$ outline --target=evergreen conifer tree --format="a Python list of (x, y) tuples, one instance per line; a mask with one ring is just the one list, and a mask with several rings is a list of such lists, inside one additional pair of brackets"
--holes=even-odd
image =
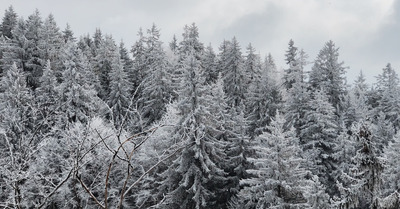
[(309, 81), (312, 88), (322, 90), (326, 92), (329, 101), (335, 109), (335, 114), (340, 115), (339, 113), (343, 111), (343, 101), (346, 94), (346, 83), (344, 75), (345, 71), (344, 62), (339, 62), (339, 48), (336, 47), (333, 41), (328, 41), (320, 51), (315, 61), (310, 74)]
[(8, 6), (10, 7), (6, 10), (5, 11), (4, 16), (1, 23), (0, 28), (0, 34), (9, 39), (12, 39), (13, 37), (12, 31), (17, 24), (17, 15), (12, 6)]
[(321, 183), (326, 186), (328, 192), (332, 197), (337, 192), (335, 187), (336, 181), (334, 174), (337, 168), (337, 163), (334, 158), (334, 149), (337, 145), (338, 126), (335, 119), (333, 106), (329, 103), (327, 95), (322, 91), (315, 91), (308, 103), (308, 107), (304, 117), (304, 124), (301, 128), (300, 135), (300, 140), (304, 153), (305, 158), (311, 171), (320, 178)]
[(187, 145), (164, 174), (165, 178), (162, 185), (168, 192), (165, 200), (162, 204), (162, 208), (221, 208), (216, 205), (220, 188), (216, 185), (222, 185), (226, 178), (226, 174), (223, 169), (223, 163), (225, 156), (223, 151), (224, 143), (218, 139), (219, 131), (218, 123), (219, 119), (210, 111), (208, 103), (213, 101), (207, 100), (204, 83), (204, 79), (201, 74), (201, 70), (200, 63), (197, 59), (194, 51), (192, 54), (188, 54), (183, 64), (185, 67), (181, 85), (182, 85), (178, 104), (179, 112), (182, 118), (177, 127), (176, 131), (178, 139), (182, 140)]

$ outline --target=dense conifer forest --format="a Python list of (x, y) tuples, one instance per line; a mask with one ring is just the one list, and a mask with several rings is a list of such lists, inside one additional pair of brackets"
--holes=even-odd
[(311, 58), (292, 40), (288, 40), (288, 47), (283, 50), (286, 64), (283, 71), (278, 69), (271, 54), (260, 55), (252, 44), (243, 47), (235, 37), (226, 39), (217, 47), (203, 44), (200, 40), (200, 31), (194, 23), (183, 26), (182, 36), (171, 37), (171, 43), (162, 43), (158, 26), (154, 25), (138, 31), (135, 43), (117, 43), (110, 34), (103, 34), (100, 28), (87, 35), (75, 34), (68, 25), (62, 30), (51, 14), (44, 18), (37, 9), (26, 18), (20, 16), (9, 6), (1, 20), (0, 31), (0, 208), (104, 208), (218, 209), (231, 208), (336, 208), (340, 209), (361, 208), (399, 208), (400, 170), (400, 94), (399, 77), (389, 63), (376, 76), (376, 83), (368, 84), (362, 72), (355, 81), (346, 81), (346, 68), (337, 45), (332, 41), (327, 41), (315, 58)]

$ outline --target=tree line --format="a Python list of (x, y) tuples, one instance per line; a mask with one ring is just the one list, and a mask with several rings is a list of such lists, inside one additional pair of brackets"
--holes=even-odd
[(305, 51), (290, 40), (285, 55), (286, 65), (283, 72), (279, 71), (271, 54), (262, 57), (250, 43), (243, 51), (236, 37), (222, 41), (216, 53), (211, 45), (205, 46), (199, 39), (199, 30), (195, 24), (185, 25), (179, 41), (175, 35), (165, 47), (160, 38), (160, 29), (154, 24), (147, 30), (139, 29), (136, 42), (128, 49), (122, 41), (118, 45), (110, 34), (103, 34), (99, 28), (93, 33), (76, 37), (69, 25), (61, 31), (52, 14), (43, 19), (38, 9), (24, 20), (10, 6), (5, 12), (0, 27), (0, 207), (8, 208), (269, 208), (399, 208), (399, 183), (400, 111), (399, 78), (392, 66), (388, 63), (378, 76), (376, 84), (368, 85), (362, 72), (351, 86), (347, 83), (345, 75), (347, 69), (339, 55), (339, 49), (333, 41), (326, 42), (312, 63)]

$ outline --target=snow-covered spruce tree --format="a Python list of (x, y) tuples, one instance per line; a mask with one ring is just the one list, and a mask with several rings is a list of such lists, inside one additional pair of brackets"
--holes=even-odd
[[(389, 147), (388, 145), (384, 150), (383, 157), (386, 161), (384, 166), (384, 170), (382, 174), (382, 192), (383, 196), (388, 197), (395, 195), (399, 196), (400, 188), (400, 169), (398, 164), (400, 156), (399, 154), (400, 150), (400, 134), (397, 134), (394, 138), (393, 142), (389, 143)], [(398, 208), (399, 201), (398, 199), (397, 202), (397, 206)], [(391, 208), (395, 208), (397, 207), (393, 207)]]
[(99, 97), (105, 101), (107, 101), (107, 97), (110, 93), (110, 79), (109, 75), (112, 70), (113, 60), (119, 59), (119, 50), (111, 36), (107, 35), (104, 39), (99, 39), (96, 45), (96, 38), (94, 41), (95, 45), (99, 47), (95, 58), (95, 62), (93, 66), (95, 72), (98, 77), (100, 84), (101, 89), (98, 91)]
[(202, 59), (202, 65), (204, 68), (206, 80), (205, 82), (208, 84), (211, 84), (216, 82), (218, 78), (219, 73), (217, 69), (217, 58), (215, 53), (211, 45), (211, 44), (208, 46), (207, 46), (204, 52)]
[(262, 71), (262, 67), (260, 55), (255, 53), (255, 48), (250, 44), (246, 47), (247, 53), (246, 57), (245, 55), (244, 64), (244, 69), (246, 77), (246, 90), (250, 84), (255, 81), (260, 79)]
[(286, 100), (284, 104), (285, 112), (285, 117), (288, 127), (294, 127), (296, 131), (296, 135), (299, 136), (301, 131), (301, 128), (304, 124), (305, 118), (304, 118), (308, 107), (308, 103), (310, 99), (310, 93), (308, 90), (308, 85), (305, 81), (306, 77), (304, 70), (304, 68), (307, 64), (307, 54), (302, 50), (298, 53), (298, 57), (288, 58), (291, 62), (290, 66), (291, 71), (290, 76), (290, 85), (287, 91)]
[(368, 103), (368, 94), (369, 88), (366, 82), (364, 74), (363, 75), (362, 70), (354, 83), (354, 86), (350, 89), (346, 99), (347, 103), (346, 102), (345, 119), (346, 127), (350, 127), (352, 123), (361, 121), (363, 119), (367, 118), (371, 114), (370, 112), (371, 108), (369, 104)]
[[(357, 143), (351, 135), (351, 130), (344, 128), (345, 124), (342, 124), (340, 128), (341, 130), (337, 138), (337, 142), (338, 142), (335, 148), (334, 147), (334, 152), (333, 156), (336, 160), (338, 163), (337, 171), (334, 176), (340, 176), (342, 172), (347, 172), (347, 174), (352, 167), (352, 159), (356, 154), (357, 149), (359, 148)], [(340, 182), (340, 179), (337, 180)]]
[(27, 49), (29, 45), (28, 41), (25, 36), (26, 32), (26, 24), (25, 19), (19, 18), (16, 25), (12, 31), (13, 37), (12, 39), (8, 39), (4, 40), (1, 46), (1, 50), (2, 56), (0, 57), (0, 61), (3, 72), (3, 74), (15, 63), (17, 67), (21, 68), (23, 71), (25, 68), (25, 64), (28, 58)]
[(83, 53), (89, 59), (91, 63), (94, 63), (94, 59), (96, 55), (97, 51), (96, 49), (95, 51), (94, 43), (92, 39), (89, 34), (85, 34), (87, 35), (80, 36), (80, 37), (77, 43), (76, 43), (78, 47)]
[[(245, 136), (246, 126), (243, 112), (239, 114), (237, 110), (227, 111), (226, 98), (223, 91), (223, 81), (219, 77), (215, 84), (204, 86), (204, 96), (207, 106), (207, 115), (211, 115), (207, 119), (207, 124), (211, 124), (216, 129), (214, 137), (222, 141), (225, 145), (226, 158), (221, 166), (225, 171), (227, 176), (223, 181), (215, 180), (211, 183), (214, 184), (213, 190), (217, 191), (215, 202), (213, 204), (212, 208), (226, 208), (229, 201), (234, 198), (240, 189), (239, 180), (247, 177), (245, 172), (247, 162), (245, 158), (245, 152), (248, 145), (248, 138)], [(150, 148), (146, 148), (145, 154), (149, 156), (144, 164), (148, 164), (155, 159), (161, 159), (163, 155), (167, 154), (188, 141), (182, 141), (182, 136), (180, 132), (177, 132), (176, 127), (170, 125), (182, 123), (186, 115), (182, 115), (179, 107), (180, 101), (168, 105), (168, 110), (161, 120), (152, 126), (156, 127), (163, 124), (167, 126), (157, 129), (154, 134), (149, 140)], [(157, 168), (155, 174), (146, 179), (144, 186), (145, 190), (138, 195), (138, 200), (137, 205), (143, 205), (140, 207), (149, 207), (155, 204), (159, 207), (163, 202), (164, 195), (168, 193), (168, 188), (160, 180), (172, 162), (168, 160)]]
[(7, 74), (2, 77), (1, 84), (2, 93), (0, 93), (0, 173), (1, 171), (0, 184), (1, 191), (0, 199), (2, 207), (19, 208), (28, 208), (28, 199), (32, 195), (27, 192), (29, 189), (25, 184), (30, 175), (28, 170), (31, 165), (38, 147), (37, 146), (42, 138), (40, 134), (36, 116), (37, 114), (37, 109), (35, 105), (31, 91), (27, 86), (25, 77), (22, 70), (14, 64), (11, 68), (7, 70)]
[(9, 39), (12, 39), (13, 37), (12, 31), (17, 24), (17, 15), (12, 6), (9, 6), (9, 8), (5, 10), (4, 15), (4, 16), (0, 25), (0, 34)]
[(228, 49), (230, 48), (231, 42), (229, 40), (225, 40), (220, 44), (219, 49), (219, 54), (217, 56), (217, 70), (219, 73), (223, 73), (226, 67), (227, 63)]
[(204, 86), (204, 79), (200, 63), (195, 56), (195, 51), (186, 55), (185, 62), (182, 63), (184, 67), (183, 72), (180, 95), (178, 101), (179, 114), (182, 118), (177, 125), (175, 132), (175, 136), (177, 140), (181, 140), (186, 146), (183, 150), (163, 174), (165, 178), (160, 188), (160, 191), (168, 190), (164, 200), (161, 204), (161, 208), (221, 208), (221, 205), (216, 205), (221, 189), (229, 189), (221, 187), (226, 179), (223, 168), (225, 156), (223, 149), (225, 145), (218, 137), (221, 133), (220, 127), (218, 123), (221, 119), (211, 110), (213, 100), (207, 98), (206, 86)]
[[(184, 31), (182, 35), (182, 40), (178, 46), (178, 50), (176, 53), (177, 58), (176, 62), (170, 71), (171, 77), (171, 87), (174, 93), (173, 100), (177, 99), (178, 95), (177, 94), (180, 90), (180, 85), (182, 78), (181, 78), (184, 73), (181, 69), (184, 69), (184, 63), (188, 54), (194, 54), (196, 60), (201, 62), (204, 55), (203, 55), (205, 50), (204, 45), (199, 39), (199, 33), (198, 28), (194, 22), (190, 25), (184, 25)], [(202, 65), (202, 63), (199, 64)]]
[[(131, 51), (133, 59), (133, 70), (132, 72), (128, 74), (129, 80), (132, 84), (132, 90), (131, 94), (133, 95), (134, 91), (138, 89), (146, 74), (146, 63), (145, 50), (146, 39), (143, 33), (142, 28), (140, 28), (138, 32), (138, 39), (134, 44), (131, 49)], [(137, 96), (139, 95), (134, 95)]]
[(268, 56), (265, 61), (264, 66), (261, 70), (260, 74), (254, 77), (249, 84), (246, 95), (246, 117), (249, 123), (248, 134), (252, 137), (261, 134), (274, 116), (277, 110), (281, 107), (282, 103), (282, 97), (279, 85), (275, 79), (276, 77), (276, 69), (272, 59), (272, 56)]
[(332, 196), (337, 193), (336, 184), (336, 179), (334, 175), (337, 168), (337, 163), (333, 156), (334, 154), (334, 149), (337, 145), (338, 126), (335, 119), (334, 110), (333, 106), (329, 103), (327, 94), (321, 90), (316, 90), (311, 96), (311, 98), (308, 102), (306, 111), (304, 115), (304, 123), (300, 129), (300, 142), (303, 149), (303, 155), (308, 164), (308, 168), (316, 175), (320, 178), (321, 183), (327, 188), (327, 192)]
[(169, 44), (169, 48), (175, 55), (177, 52), (178, 48), (178, 44), (177, 39), (175, 34), (174, 33), (172, 40)]
[(59, 93), (56, 88), (59, 85), (54, 71), (51, 65), (50, 61), (48, 61), (43, 71), (41, 78), (39, 78), (40, 86), (36, 89), (34, 93), (35, 97), (35, 101), (39, 107), (38, 118), (40, 125), (40, 130), (43, 134), (48, 133), (51, 129), (56, 124), (59, 119), (59, 109), (62, 104), (59, 102), (60, 98)]
[(65, 43), (69, 42), (73, 42), (77, 39), (74, 36), (74, 34), (69, 24), (67, 23), (65, 28), (62, 32), (64, 41)]
[(172, 96), (172, 91), (170, 81), (170, 76), (168, 72), (168, 61), (165, 53), (162, 47), (162, 43), (159, 39), (160, 35), (159, 30), (154, 24), (147, 32), (148, 35), (146, 39), (146, 49), (145, 53), (146, 57), (146, 65), (145, 67), (146, 71), (142, 86), (141, 96), (138, 100), (139, 104), (139, 111), (143, 118), (145, 127), (155, 121), (160, 119), (166, 110), (166, 105), (170, 100)]
[(96, 82), (96, 76), (89, 68), (89, 63), (86, 58), (73, 42), (68, 42), (63, 52), (62, 56), (64, 60), (64, 68), (62, 76), (62, 83), (56, 88), (61, 98), (59, 101), (60, 103), (60, 112), (62, 117), (61, 124), (67, 127), (69, 123), (71, 123), (79, 121), (83, 123), (88, 122), (90, 118), (100, 113), (101, 107), (104, 107), (104, 104), (98, 96), (94, 86)]
[(398, 75), (392, 67), (390, 63), (383, 69), (382, 74), (378, 75), (377, 80), (377, 84), (378, 104), (377, 108), (375, 108), (375, 117), (378, 117), (379, 112), (383, 112), (385, 116), (385, 120), (390, 121), (393, 125), (396, 132), (400, 129), (400, 116), (399, 118), (400, 110), (400, 94), (399, 92), (400, 88), (399, 83), (400, 83)]
[[(8, 69), (9, 68), (4, 68), (3, 57), (3, 52), (6, 48), (6, 47), (10, 45), (11, 41), (13, 38), (12, 29), (13, 31), (16, 26), (18, 21), (17, 16), (12, 6), (11, 6), (6, 10), (4, 12), (4, 16), (0, 24), (0, 36), (2, 40), (0, 46), (0, 79), (3, 74), (4, 71)], [(10, 66), (13, 63), (9, 63)]]
[(337, 138), (337, 144), (334, 148), (334, 151), (332, 157), (336, 160), (337, 164), (337, 168), (332, 175), (335, 177), (336, 184), (339, 190), (339, 192), (332, 197), (331, 201), (334, 208), (341, 208), (341, 205), (346, 201), (344, 197), (342, 198), (340, 191), (341, 185), (348, 183), (348, 179), (343, 179), (342, 177), (347, 174), (353, 169), (354, 165), (352, 160), (356, 154), (357, 150), (360, 148), (358, 142), (352, 136), (352, 130), (347, 128), (346, 129), (346, 125), (343, 121), (340, 125), (340, 132)]
[[(155, 130), (142, 147), (136, 154), (137, 160), (144, 170), (149, 168), (177, 150), (181, 149), (182, 142), (179, 137), (176, 137), (176, 128), (174, 125), (180, 122), (182, 117), (179, 113), (179, 109), (177, 105), (178, 101), (176, 101), (167, 105), (166, 112), (160, 120), (152, 124), (150, 128), (151, 129), (155, 128)], [(168, 192), (166, 187), (160, 188), (163, 178), (162, 173), (167, 170), (173, 161), (173, 157), (167, 159), (162, 162), (148, 175), (142, 181), (139, 188), (139, 192), (132, 192), (127, 197), (127, 205), (132, 208), (136, 207), (141, 208), (148, 208), (150, 207), (157, 208), (157, 204), (160, 204), (166, 193)]]
[(356, 154), (352, 159), (352, 165), (348, 172), (343, 172), (340, 177), (341, 183), (338, 184), (340, 195), (339, 208), (378, 208), (382, 177), (382, 173), (384, 168), (382, 160), (378, 156), (374, 137), (369, 123), (362, 121), (358, 123), (355, 123), (352, 128), (352, 140), (356, 142), (357, 149)]
[[(267, 128), (267, 132), (265, 132), (256, 138), (253, 142), (253, 147), (255, 151), (255, 156), (247, 159), (254, 164), (254, 168), (246, 171), (254, 177), (240, 181), (246, 186), (240, 191), (237, 203), (234, 207), (241, 208), (320, 208), (324, 206), (328, 206), (328, 197), (321, 188), (317, 178), (304, 168), (304, 160), (301, 156), (301, 149), (298, 142), (298, 138), (295, 137), (294, 129), (284, 130), (285, 119), (278, 112), (275, 118)], [(319, 193), (320, 201), (314, 196)]]
[(184, 32), (182, 35), (182, 40), (179, 44), (179, 49), (178, 47), (179, 53), (179, 59), (181, 62), (185, 60), (187, 55), (193, 53), (196, 59), (196, 60), (200, 61), (204, 52), (204, 44), (200, 42), (199, 37), (199, 33), (198, 28), (195, 23), (190, 24), (192, 25), (185, 25), (184, 28)]
[(332, 104), (335, 109), (335, 114), (340, 115), (339, 113), (343, 110), (343, 99), (346, 93), (346, 81), (344, 76), (345, 72), (344, 62), (339, 62), (339, 48), (336, 47), (333, 41), (328, 41), (320, 51), (317, 57), (314, 62), (314, 64), (310, 73), (309, 81), (312, 88), (321, 90), (325, 91), (328, 97), (328, 101)]
[(54, 16), (50, 14), (44, 21), (42, 28), (40, 31), (40, 35), (41, 39), (40, 39), (38, 44), (38, 48), (40, 48), (40, 56), (43, 63), (40, 65), (45, 66), (49, 60), (52, 64), (54, 69), (58, 69), (55, 71), (59, 71), (62, 65), (62, 61), (60, 58), (60, 51), (65, 43), (63, 39), (62, 34), (59, 29), (55, 21)]
[(236, 107), (242, 104), (245, 97), (246, 89), (246, 76), (244, 68), (244, 61), (242, 55), (241, 49), (238, 42), (234, 36), (226, 51), (226, 55), (222, 54), (221, 56), (224, 56), (224, 63), (222, 63), (223, 68), (221, 72), (224, 83), (224, 90), (227, 96), (228, 100), (228, 106), (232, 107)]
[(43, 67), (46, 63), (46, 61), (42, 55), (44, 55), (43, 50), (45, 49), (40, 48), (40, 41), (45, 37), (42, 37), (43, 21), (39, 11), (35, 9), (35, 12), (29, 16), (26, 22), (26, 30), (25, 37), (28, 41), (28, 46), (26, 50), (27, 58), (24, 69), (27, 73), (27, 85), (33, 89), (37, 88), (40, 84), (39, 79), (42, 74)]
[(137, 90), (135, 89), (131, 89), (134, 87), (131, 79), (130, 80), (130, 75), (133, 75), (134, 73), (134, 64), (132, 59), (129, 54), (129, 52), (125, 46), (124, 42), (122, 41), (121, 40), (119, 47), (120, 58), (122, 62), (124, 70), (127, 74), (128, 78), (128, 80), (131, 84), (130, 90), (129, 92), (131, 96), (132, 91)]
[(372, 124), (371, 126), (371, 130), (373, 135), (376, 148), (376, 154), (381, 155), (386, 147), (388, 146), (390, 142), (393, 142), (396, 132), (391, 121), (386, 119), (386, 115), (382, 112), (379, 112)]
[(294, 46), (294, 41), (291, 39), (288, 44), (289, 45), (285, 55), (285, 60), (288, 67), (287, 69), (284, 69), (283, 84), (286, 89), (287, 90), (291, 89), (294, 82), (295, 83), (296, 82), (298, 74), (303, 72), (298, 72), (303, 70), (296, 65), (300, 64), (298, 60), (298, 48)]
[(106, 102), (109, 108), (109, 115), (116, 129), (120, 129), (131, 125), (127, 123), (133, 122), (134, 115), (130, 107), (131, 104), (130, 91), (131, 84), (129, 83), (127, 73), (124, 68), (123, 62), (120, 58), (118, 51), (113, 51), (115, 54), (110, 57), (112, 57), (111, 64), (111, 70), (108, 75), (110, 82), (109, 86), (110, 90), (109, 94), (107, 96)]
[(23, 71), (27, 73), (26, 76), (28, 86), (35, 90), (39, 85), (39, 79), (42, 73), (42, 69), (46, 63), (46, 61), (43, 56), (44, 55), (43, 50), (40, 46), (40, 42), (43, 38), (43, 22), (38, 9), (32, 14), (30, 15), (26, 21), (24, 19), (20, 18), (15, 26), (11, 32), (13, 37), (7, 41), (5, 46), (2, 46), (2, 51), (3, 55), (1, 59), (1, 62), (3, 66), (3, 69), (7, 69), (15, 62), (20, 69), (21, 67)]
[(227, 180), (224, 184), (220, 184), (224, 189), (219, 193), (217, 203), (220, 208), (227, 208), (227, 203), (237, 198), (238, 193), (242, 187), (239, 180), (248, 178), (248, 175), (246, 171), (250, 166), (246, 158), (249, 154), (249, 138), (246, 132), (248, 129), (248, 122), (245, 116), (244, 109), (244, 105), (234, 108), (229, 109), (226, 102), (226, 96), (223, 90), (224, 85), (221, 77), (219, 77), (215, 84), (209, 86), (211, 94), (209, 97), (210, 101), (214, 101), (210, 106), (214, 114), (220, 120), (215, 122), (215, 123), (219, 124), (219, 130), (223, 130), (222, 134), (218, 138), (228, 144), (225, 149), (227, 159), (223, 166), (227, 174)]

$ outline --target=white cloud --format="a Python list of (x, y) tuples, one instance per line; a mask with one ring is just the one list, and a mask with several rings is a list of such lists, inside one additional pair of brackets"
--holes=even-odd
[(323, 36), (333, 38), (347, 38), (352, 37), (358, 41), (362, 40), (376, 32), (384, 25), (388, 23), (393, 8), (394, 0), (362, 0), (344, 1), (312, 0), (298, 1), (282, 0), (273, 2), (283, 11), (282, 15), (284, 19), (283, 24), (280, 26), (284, 29), (300, 34), (308, 35), (310, 32), (314, 32), (314, 36)]

